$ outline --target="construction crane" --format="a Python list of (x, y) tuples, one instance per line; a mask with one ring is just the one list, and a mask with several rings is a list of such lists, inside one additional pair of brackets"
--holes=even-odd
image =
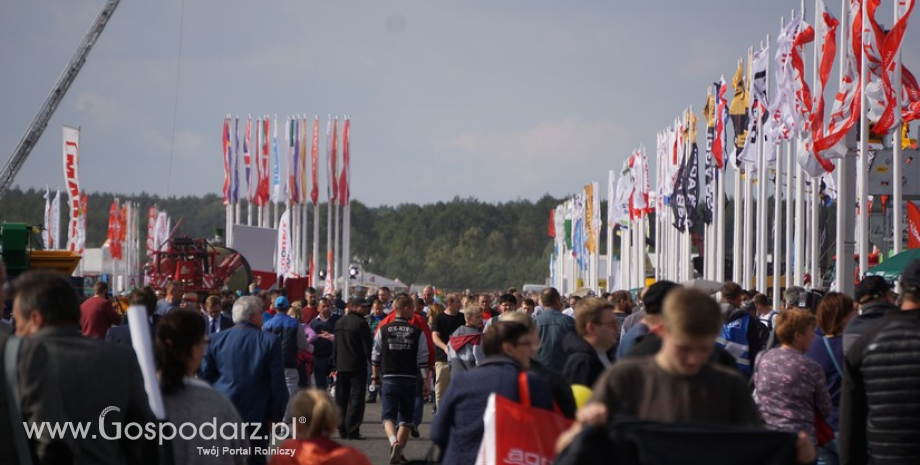
[(16, 176), (44, 131), (49, 121), (83, 66), (88, 54), (98, 39), (121, 0), (107, 0), (94, 22), (38, 113), (21, 140), (0, 172), (0, 198), (2, 198), (11, 186)]

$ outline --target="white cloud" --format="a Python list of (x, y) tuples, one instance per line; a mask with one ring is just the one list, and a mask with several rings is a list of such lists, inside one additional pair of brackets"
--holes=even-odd
[(107, 129), (117, 122), (119, 118), (119, 110), (118, 105), (115, 100), (92, 91), (85, 91), (78, 94), (74, 106), (77, 111), (88, 114), (94, 121), (94, 122)]

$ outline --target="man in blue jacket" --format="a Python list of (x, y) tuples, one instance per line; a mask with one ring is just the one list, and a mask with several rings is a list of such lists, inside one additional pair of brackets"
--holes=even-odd
[[(214, 388), (228, 396), (240, 414), (242, 421), (248, 423), (258, 423), (262, 425), (259, 432), (248, 431), (246, 436), (268, 438), (271, 423), (282, 421), (289, 394), (285, 386), (281, 342), (277, 336), (262, 330), (262, 300), (248, 295), (236, 301), (233, 306), (233, 320), (235, 325), (232, 329), (220, 332), (213, 337), (202, 362), (200, 378), (212, 384)], [(250, 446), (264, 449), (268, 444), (268, 439), (250, 439)], [(250, 452), (250, 463), (265, 463), (265, 456)]]
[[(262, 329), (279, 337), (281, 347), (282, 361), (285, 383), (289, 398), (293, 398), (298, 389), (299, 379), (299, 373), (297, 369), (297, 351), (307, 350), (308, 345), (305, 334), (299, 322), (285, 313), (290, 307), (287, 297), (277, 296), (272, 305), (277, 311), (274, 317), (264, 323)], [(290, 417), (290, 411), (287, 407), (284, 417), (286, 422)]]
[(575, 322), (573, 318), (561, 313), (562, 301), (560, 294), (555, 288), (547, 288), (542, 292), (541, 299), (544, 310), (534, 320), (538, 330), (540, 344), (536, 359), (543, 365), (560, 374), (562, 374), (566, 360), (566, 355), (563, 349), (563, 341), (565, 336), (575, 332)]

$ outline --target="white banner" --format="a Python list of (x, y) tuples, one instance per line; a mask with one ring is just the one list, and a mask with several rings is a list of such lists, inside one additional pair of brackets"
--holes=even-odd
[(67, 250), (76, 251), (80, 249), (79, 245), (82, 241), (80, 237), (79, 219), (81, 210), (81, 194), (79, 182), (79, 130), (68, 126), (63, 126), (63, 167), (66, 185), (69, 197), (68, 207), (70, 220), (68, 230), (68, 241)]
[(291, 249), (289, 223), (290, 210), (285, 210), (280, 219), (278, 230), (276, 254), (275, 265), (276, 275), (280, 277), (284, 277), (289, 275), (291, 271)]

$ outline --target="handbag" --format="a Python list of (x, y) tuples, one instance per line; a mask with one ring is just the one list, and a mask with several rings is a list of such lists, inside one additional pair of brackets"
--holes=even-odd
[(555, 456), (555, 443), (559, 436), (573, 423), (552, 411), (532, 407), (526, 372), (521, 372), (518, 378), (520, 403), (492, 393), (489, 397), (483, 418), (484, 424), (484, 438), (477, 454), (476, 465), (495, 465), (505, 463), (551, 463)]
[[(835, 438), (835, 434), (833, 430), (821, 414), (815, 411), (814, 418), (814, 422), (816, 437), (819, 446), (823, 446), (831, 441)], [(840, 366), (835, 357), (826, 336), (821, 338), (822, 339), (828, 354), (839, 375), (843, 376)]]

